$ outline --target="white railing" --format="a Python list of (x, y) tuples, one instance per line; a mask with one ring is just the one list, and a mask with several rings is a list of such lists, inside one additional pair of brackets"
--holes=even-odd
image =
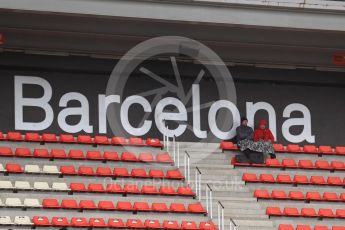
[(206, 184), (205, 192), (206, 204), (206, 210), (211, 219), (213, 218), (213, 197), (212, 190), (209, 184)]
[(217, 213), (218, 221), (218, 229), (220, 230), (224, 230), (224, 207), (220, 201), (218, 201)]
[(194, 180), (195, 184), (194, 185), (196, 193), (196, 196), (200, 202), (202, 198), (202, 195), (201, 184), (202, 174), (198, 167), (196, 167), (195, 170), (195, 182)]

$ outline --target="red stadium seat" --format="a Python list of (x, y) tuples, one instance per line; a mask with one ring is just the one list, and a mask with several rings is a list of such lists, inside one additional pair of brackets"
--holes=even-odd
[(312, 145), (304, 145), (303, 150), (303, 152), (308, 153), (319, 153), (319, 152), (316, 146)]
[(332, 230), (345, 230), (345, 227), (343, 226), (332, 226)]
[(288, 144), (287, 147), (287, 151), (293, 153), (298, 153), (302, 152), (301, 149), (301, 148), (299, 145), (295, 144)]
[(292, 183), (291, 177), (289, 175), (279, 174), (278, 174), (276, 178), (276, 181), (279, 183)]
[(339, 199), (344, 202), (345, 200), (345, 193), (341, 193)]
[(115, 183), (111, 184), (107, 184), (106, 189), (107, 192), (110, 193), (123, 193), (124, 191), (120, 185), (118, 184), (114, 184)]
[(255, 190), (254, 193), (254, 197), (262, 199), (269, 199), (270, 197), (270, 195), (268, 191), (266, 190)]
[(152, 207), (151, 207), (153, 211), (158, 212), (169, 212), (169, 210), (166, 205), (165, 203), (152, 203)]
[(139, 194), (140, 192), (137, 186), (138, 185), (132, 184), (128, 184), (124, 185), (124, 190), (126, 193), (135, 194)]
[(123, 137), (113, 137), (111, 141), (112, 144), (115, 145), (124, 145), (128, 144), (128, 141)]
[(90, 226), (93, 227), (99, 228), (103, 228), (107, 227), (107, 225), (104, 220), (103, 218), (90, 218), (89, 223)]
[(134, 202), (133, 209), (137, 211), (151, 211), (151, 209), (148, 204), (147, 202)]
[(279, 161), (278, 159), (266, 159), (266, 166), (271, 167), (280, 167), (282, 166)]
[(168, 170), (166, 174), (166, 178), (171, 179), (184, 179), (184, 176), (182, 176), (180, 171), (177, 169), (175, 170)]
[(76, 175), (77, 173), (74, 167), (75, 166), (60, 166), (60, 171), (62, 174), (69, 175)]
[(42, 136), (42, 140), (45, 142), (57, 142), (57, 138), (55, 134), (53, 134), (43, 133)]
[(60, 208), (59, 202), (55, 199), (43, 199), (42, 204), (43, 207), (46, 208)]
[(60, 137), (60, 142), (67, 143), (75, 143), (76, 141), (73, 135), (69, 134), (61, 134)]
[(97, 209), (97, 207), (94, 202), (93, 200), (80, 200), (79, 204), (79, 208), (82, 209)]
[(108, 167), (98, 167), (96, 170), (96, 175), (99, 176), (109, 176), (109, 177), (113, 176), (112, 170)]
[(200, 222), (199, 227), (199, 229), (204, 230), (215, 230), (217, 229), (213, 223), (211, 222), (213, 221), (208, 221), (210, 222)]
[(177, 221), (164, 220), (163, 223), (163, 229), (172, 229), (176, 230), (181, 229), (181, 228), (177, 222)]
[(84, 154), (82, 150), (70, 150), (68, 156), (70, 159), (81, 159), (79, 160), (85, 159), (85, 158)]
[(33, 156), (37, 158), (50, 158), (50, 155), (47, 149), (34, 149)]
[(323, 154), (334, 154), (334, 148), (333, 150), (331, 146), (319, 146), (319, 152)]
[(315, 163), (315, 167), (318, 169), (322, 169), (329, 170), (333, 168), (331, 167), (328, 161), (324, 160), (316, 160)]
[(1, 132), (0, 133), (0, 140), (4, 140), (5, 138), (4, 134)]
[(321, 196), (319, 192), (307, 192), (306, 195), (306, 199), (309, 200), (322, 200)]
[(339, 199), (338, 200), (338, 195), (336, 193), (332, 192), (324, 192), (323, 195), (323, 199), (329, 201), (338, 201)]
[(67, 219), (66, 217), (53, 217), (51, 222), (52, 226), (59, 227), (69, 227), (70, 225), (70, 224)]
[(345, 184), (342, 182), (340, 177), (333, 176), (329, 176), (327, 179), (327, 183), (330, 185), (338, 185), (340, 186)]
[(105, 189), (104, 189), (102, 184), (98, 183), (90, 183), (88, 186), (88, 191), (93, 192), (101, 192), (101, 193), (105, 192)]
[(144, 141), (143, 142), (142, 138), (136, 137), (130, 137), (129, 140), (129, 144), (131, 145), (138, 146), (142, 146), (146, 145)]
[(140, 229), (144, 228), (144, 226), (141, 220), (139, 219), (128, 219), (126, 223), (127, 227), (130, 228), (136, 229)]
[(91, 137), (92, 136), (86, 135), (78, 135), (77, 140), (78, 143), (83, 144), (92, 144), (94, 143)]
[(159, 192), (163, 195), (177, 195), (177, 191), (176, 193), (174, 189), (172, 186), (165, 186), (161, 185), (160, 188)]
[(7, 139), (11, 141), (22, 141), (23, 139), (21, 133), (17, 132), (8, 132), (7, 135)]
[(147, 138), (146, 143), (146, 145), (154, 147), (161, 147), (163, 146), (158, 138)]
[(345, 155), (345, 147), (341, 146), (337, 146), (335, 149), (336, 154), (341, 155)]
[(78, 209), (79, 207), (76, 201), (77, 200), (69, 199), (66, 199), (62, 200), (61, 204), (61, 208), (66, 209)]
[(144, 162), (155, 162), (155, 161), (152, 154), (150, 153), (140, 153), (139, 156), (139, 161)]
[(121, 160), (124, 161), (130, 161), (134, 162), (138, 161), (138, 160), (135, 154), (130, 152), (123, 152), (121, 155)]
[(86, 186), (82, 183), (71, 183), (70, 186), (71, 191), (80, 192), (85, 192), (88, 190), (84, 187)]
[(278, 230), (295, 230), (292, 224), (279, 224)]
[(86, 166), (79, 166), (78, 173), (79, 175), (88, 176), (94, 176), (94, 172), (92, 167)]
[(295, 160), (291, 159), (283, 159), (282, 162), (282, 166), (286, 168), (297, 168), (297, 164), (296, 164)]
[(32, 219), (33, 224), (36, 226), (50, 226), (51, 224), (49, 222), (48, 218), (44, 216), (34, 216)]
[(173, 161), (168, 153), (160, 153), (156, 155), (156, 159), (158, 162), (165, 163), (173, 163)]
[(286, 193), (284, 192), (286, 191), (278, 190), (273, 190), (271, 194), (271, 197), (275, 199), (287, 199), (288, 197)]
[(130, 176), (128, 172), (127, 168), (114, 168), (113, 173), (115, 176), (120, 177), (128, 177)]
[(330, 229), (326, 226), (315, 225), (314, 228), (314, 230), (328, 230)]
[(140, 168), (138, 169), (132, 169), (131, 172), (131, 176), (134, 177), (147, 178), (148, 176), (145, 170), (145, 169)]
[(12, 156), (14, 155), (11, 148), (7, 147), (0, 147), (0, 156)]
[(5, 168), (8, 173), (23, 173), (23, 169), (22, 169), (21, 165), (17, 164), (6, 164)]
[(314, 208), (302, 208), (301, 211), (301, 216), (308, 217), (313, 217), (317, 216), (317, 213), (316, 213)]
[(163, 178), (165, 177), (163, 171), (159, 169), (150, 169), (149, 172), (149, 177), (154, 178)]
[(118, 201), (116, 207), (117, 210), (124, 211), (132, 211), (133, 209), (133, 208), (130, 202), (120, 201)]
[(248, 182), (258, 182), (259, 180), (257, 178), (256, 174), (244, 173), (242, 176), (242, 180)]
[(307, 177), (308, 176), (302, 175), (295, 175), (293, 181), (294, 183), (299, 184), (308, 184), (310, 183)]
[(103, 160), (103, 157), (102, 157), (100, 152), (98, 151), (87, 151), (86, 158), (86, 159), (91, 160)]
[(274, 151), (277, 152), (284, 152), (285, 150), (283, 145), (281, 144), (273, 144)]
[(144, 224), (145, 228), (150, 229), (161, 229), (161, 225), (158, 220), (145, 220)]
[(304, 193), (300, 191), (290, 191), (288, 196), (289, 196), (290, 199), (297, 200), (304, 200), (304, 198), (305, 200)]
[(107, 136), (98, 136), (100, 135), (94, 137), (94, 142), (95, 144), (106, 145), (110, 144), (109, 140)]
[(186, 212), (186, 209), (183, 203), (171, 203), (170, 206), (170, 211), (173, 212)]
[(65, 150), (61, 149), (52, 149), (51, 152), (50, 156), (53, 158), (62, 159), (66, 159), (67, 157)]
[(177, 192), (179, 195), (184, 196), (195, 196), (195, 194), (190, 187), (178, 187)]
[(25, 141), (40, 142), (41, 140), (41, 138), (39, 134), (37, 133), (26, 133), (25, 136)]
[(86, 218), (76, 217), (72, 217), (71, 222), (71, 226), (74, 227), (89, 227), (89, 223), (87, 222)]
[(287, 216), (300, 216), (300, 214), (297, 208), (293, 207), (285, 207), (283, 211), (283, 214)]
[(15, 151), (15, 156), (20, 157), (31, 157), (32, 155), (30, 149), (26, 148), (17, 148)]
[(279, 207), (267, 207), (266, 210), (266, 214), (270, 216), (278, 216), (282, 215), (282, 213)]
[(109, 219), (108, 220), (108, 227), (113, 228), (126, 228), (126, 225), (124, 224), (122, 219), (117, 219), (111, 218)]
[(116, 210), (116, 209), (112, 201), (99, 201), (98, 204), (98, 209), (103, 210)]
[(119, 157), (117, 152), (113, 152), (105, 151), (103, 154), (103, 159), (109, 161), (119, 161)]
[(333, 213), (332, 209), (322, 208), (320, 208), (318, 214), (320, 217), (327, 217), (331, 218), (334, 217), (334, 213)]
[(298, 166), (301, 168), (308, 169), (313, 169), (314, 167), (313, 162), (310, 160), (299, 160)]
[(184, 229), (197, 230), (198, 228), (195, 222), (193, 221), (182, 221), (181, 227), (183, 228), (181, 229)]
[(222, 141), (220, 144), (220, 148), (223, 150), (238, 150), (238, 147), (232, 142)]
[(310, 181), (312, 184), (321, 185), (326, 184), (326, 182), (324, 178), (325, 177), (319, 176), (311, 176)]
[(335, 170), (345, 170), (345, 163), (340, 161), (332, 161), (331, 164), (331, 168)]
[(191, 213), (199, 213), (203, 214), (207, 212), (206, 211), (201, 204), (189, 204), (188, 207), (188, 211)]
[(296, 230), (311, 230), (311, 226), (309, 225), (297, 225)]
[(336, 212), (336, 216), (339, 218), (345, 218), (345, 209), (337, 209)]
[(141, 189), (141, 193), (146, 194), (159, 194), (159, 192), (157, 190), (156, 186), (150, 185), (143, 185)]

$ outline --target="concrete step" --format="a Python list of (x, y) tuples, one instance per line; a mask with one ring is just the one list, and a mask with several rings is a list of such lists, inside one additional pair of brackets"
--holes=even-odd
[(233, 218), (234, 223), (235, 221), (236, 226), (242, 226), (259, 227), (274, 227), (273, 222), (270, 220), (261, 220), (247, 219)]

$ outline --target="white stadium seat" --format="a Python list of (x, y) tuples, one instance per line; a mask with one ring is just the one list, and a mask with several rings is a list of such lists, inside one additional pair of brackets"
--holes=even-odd
[(3, 166), (4, 165), (0, 164), (0, 172), (5, 172), (6, 171)]
[(10, 181), (0, 181), (0, 189), (12, 189), (13, 187), (12, 182)]
[(28, 173), (40, 173), (41, 171), (39, 166), (37, 165), (25, 165), (24, 171)]
[(25, 198), (24, 202), (24, 206), (27, 207), (33, 207), (33, 208), (37, 207), (41, 207), (42, 205), (40, 204), (38, 199), (30, 198)]
[(17, 189), (26, 190), (31, 189), (30, 183), (27, 181), (15, 181), (15, 183), (14, 187)]
[(69, 190), (69, 189), (66, 183), (58, 182), (54, 182), (52, 185), (52, 189), (55, 190), (62, 190), (64, 191)]
[(4, 205), (1, 199), (0, 200), (0, 207), (4, 206)]
[(15, 216), (14, 220), (14, 224), (19, 225), (32, 225), (30, 218), (31, 217), (25, 216)]
[(43, 172), (49, 174), (59, 174), (60, 172), (57, 166), (51, 165), (44, 165), (43, 168)]
[(34, 182), (34, 189), (39, 190), (50, 190), (49, 184), (46, 182)]
[(5, 203), (6, 206), (15, 207), (19, 207), (23, 206), (21, 200), (18, 198), (6, 198)]
[(0, 225), (11, 225), (12, 223), (10, 216), (0, 216)]

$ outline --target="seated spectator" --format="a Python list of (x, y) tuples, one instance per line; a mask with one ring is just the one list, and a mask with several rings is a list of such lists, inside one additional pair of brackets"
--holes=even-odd
[(252, 128), (248, 126), (248, 121), (246, 117), (242, 117), (241, 120), (241, 124), (236, 130), (236, 139), (237, 143), (241, 141), (246, 139), (249, 140), (253, 140), (253, 130)]
[(258, 128), (255, 129), (254, 134), (254, 140), (260, 147), (261, 152), (268, 154), (272, 157), (270, 158), (274, 158), (276, 157), (274, 153), (273, 145), (272, 145), (274, 142), (274, 137), (271, 131), (267, 127), (267, 121), (265, 120), (261, 120), (260, 119)]

